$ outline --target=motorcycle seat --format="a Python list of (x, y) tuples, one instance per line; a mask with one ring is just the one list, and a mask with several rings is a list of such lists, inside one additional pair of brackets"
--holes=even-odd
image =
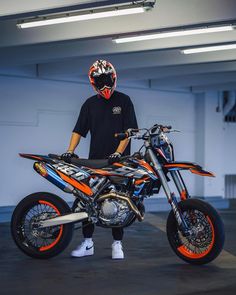
[[(110, 166), (111, 166), (108, 161), (108, 159), (87, 159), (75, 158), (71, 158), (71, 164), (78, 166), (85, 166), (90, 168), (99, 169), (104, 168)], [(120, 158), (118, 162), (122, 162), (120, 161), (125, 160), (131, 157), (129, 156), (124, 156)]]
[[(91, 168), (98, 169), (104, 168), (110, 166), (108, 159), (85, 159), (72, 157), (68, 162), (70, 164), (72, 164), (79, 167), (82, 166), (83, 166)], [(53, 159), (62, 160), (60, 155), (50, 154), (48, 156)], [(120, 158), (119, 162), (127, 159), (131, 157), (129, 156), (124, 156)]]
[(99, 169), (109, 166), (108, 159), (88, 159), (72, 158), (70, 163), (76, 166), (85, 166), (90, 168)]

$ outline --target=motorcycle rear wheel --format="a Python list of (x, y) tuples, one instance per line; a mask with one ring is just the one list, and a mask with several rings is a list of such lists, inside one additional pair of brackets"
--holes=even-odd
[(179, 202), (179, 207), (188, 225), (193, 231), (193, 235), (186, 237), (183, 235), (178, 227), (176, 219), (172, 210), (169, 214), (167, 221), (167, 236), (171, 247), (176, 254), (183, 260), (191, 264), (195, 264), (199, 265), (208, 263), (215, 259), (219, 255), (223, 248), (225, 237), (224, 226), (220, 216), (214, 208), (210, 204), (198, 199), (189, 199)]
[(37, 226), (40, 221), (51, 218), (70, 213), (71, 212), (70, 208), (65, 201), (56, 195), (45, 192), (37, 192), (29, 195), (22, 200), (16, 207), (13, 213), (11, 221), (11, 231), (13, 239), (20, 250), (30, 257), (41, 259), (47, 259), (55, 256), (59, 254), (67, 247), (71, 240), (73, 232), (73, 224), (65, 224), (41, 229)]

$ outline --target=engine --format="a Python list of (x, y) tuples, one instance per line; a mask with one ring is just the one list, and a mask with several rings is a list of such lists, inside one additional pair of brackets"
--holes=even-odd
[(125, 197), (123, 193), (113, 193), (109, 194), (103, 195), (99, 198), (102, 201), (99, 201), (99, 219), (102, 225), (107, 226), (124, 226), (126, 225), (133, 220), (135, 216), (134, 212), (130, 209), (130, 206), (127, 200), (126, 201), (127, 196), (126, 195)]

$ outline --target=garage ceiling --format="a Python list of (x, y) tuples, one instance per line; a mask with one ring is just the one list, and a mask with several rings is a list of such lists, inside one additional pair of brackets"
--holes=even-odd
[(155, 88), (176, 89), (196, 91), (202, 91), (212, 89), (236, 89), (236, 50), (186, 55), (181, 54), (180, 49), (188, 47), (213, 44), (236, 43), (236, 30), (226, 32), (146, 41), (122, 44), (116, 44), (111, 41), (113, 37), (136, 33), (189, 26), (200, 26), (204, 24), (236, 23), (236, 0), (157, 0), (155, 7), (152, 11), (138, 15), (133, 15), (48, 26), (21, 30), (16, 27), (17, 21), (28, 15), (33, 16), (39, 15), (40, 11), (48, 11), (52, 12), (67, 11), (73, 6), (88, 7), (128, 1), (92, 1), (52, 0), (36, 1), (0, 0), (0, 72), (5, 74), (18, 73), (19, 75), (38, 76), (42, 78), (76, 81), (87, 81), (87, 71), (92, 62), (99, 58), (107, 58), (116, 65), (121, 83), (131, 83)]

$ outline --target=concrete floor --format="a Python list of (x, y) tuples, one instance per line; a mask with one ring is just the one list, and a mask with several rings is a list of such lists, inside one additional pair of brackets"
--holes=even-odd
[(226, 227), (226, 238), (225, 249), (219, 258), (210, 264), (203, 266), (195, 266), (189, 265), (179, 259), (172, 251), (169, 246), (165, 232), (166, 213), (147, 214), (145, 221), (141, 223), (136, 223), (126, 230), (124, 244), (126, 259), (122, 261), (111, 261), (111, 241), (110, 231), (98, 227), (94, 236), (95, 244), (95, 256), (77, 259), (70, 258), (70, 252), (81, 239), (81, 231), (76, 231), (71, 244), (62, 254), (50, 260), (42, 261), (32, 259), (24, 255), (17, 249), (10, 236), (8, 223), (0, 224), (0, 294), (27, 294), (42, 295), (47, 294), (68, 295), (72, 294), (105, 295), (132, 295), (193, 294), (219, 294), (230, 295), (236, 292), (236, 215), (236, 208), (220, 211)]

